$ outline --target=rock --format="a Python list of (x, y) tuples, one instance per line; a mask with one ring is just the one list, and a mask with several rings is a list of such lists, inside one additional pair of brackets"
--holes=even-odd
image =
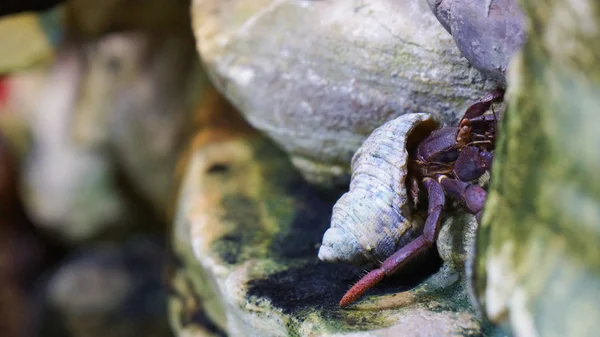
[(16, 1), (6, 2), (0, 9), (0, 15), (8, 13), (16, 13), (26, 10), (45, 10), (38, 13), (22, 13), (10, 16), (0, 17), (0, 42), (3, 48), (0, 52), (0, 73), (12, 72), (51, 62), (63, 40), (64, 31), (68, 31), (71, 38), (75, 37), (85, 39), (100, 38), (104, 35), (119, 31), (144, 31), (158, 34), (189, 33), (190, 19), (188, 10), (190, 1), (153, 0), (140, 2), (123, 0), (96, 1), (92, 0), (73, 0), (59, 6), (51, 7), (61, 2), (60, 0)]
[(487, 81), (461, 57), (451, 38), (431, 13), (425, 2), (380, 0), (361, 3), (342, 1), (285, 1), (273, 0), (235, 1), (195, 0), (192, 7), (193, 25), (201, 57), (218, 88), (238, 107), (251, 124), (265, 133), (290, 154), (294, 164), (308, 180), (325, 185), (346, 185), (349, 179), (351, 157), (362, 142), (376, 127), (404, 113), (417, 112), (431, 113), (444, 122), (455, 123), (466, 105), (495, 85)]
[(45, 313), (46, 323), (39, 332), (44, 336), (50, 331), (64, 331), (64, 335), (76, 337), (81, 336), (95, 337), (144, 336), (163, 337), (171, 335), (166, 315), (166, 297), (161, 282), (161, 273), (165, 257), (163, 253), (164, 247), (152, 240), (140, 238), (129, 241), (122, 246), (111, 244), (101, 244), (90, 247), (76, 253), (65, 261), (61, 267), (50, 278), (46, 293), (49, 309)]
[[(312, 188), (292, 167), (286, 156), (271, 143), (259, 135), (216, 128), (201, 131), (196, 137), (181, 185), (174, 227), (173, 247), (176, 260), (170, 281), (173, 291), (170, 301), (171, 322), (178, 336), (386, 336), (395, 335), (446, 336), (451, 335), (462, 336), (479, 335), (489, 332), (476, 317), (472, 310), (459, 272), (443, 267), (438, 273), (439, 261), (434, 254), (422, 258), (405, 273), (389, 279), (371, 292), (369, 297), (347, 310), (339, 309), (338, 302), (348, 287), (360, 277), (361, 269), (350, 265), (321, 263), (317, 259), (317, 252), (321, 238), (329, 223), (332, 205), (338, 195), (327, 195)], [(445, 235), (460, 232), (462, 227), (453, 223)], [(445, 238), (446, 245), (458, 246), (453, 240)], [(453, 256), (453, 261), (462, 258)]]
[(158, 225), (156, 221), (166, 219), (173, 186), (173, 177), (178, 157), (192, 128), (194, 110), (202, 99), (204, 90), (213, 90), (199, 67), (191, 34), (150, 34), (142, 32), (113, 33), (99, 40), (81, 45), (70, 44), (62, 50), (57, 63), (44, 80), (45, 84), (30, 91), (28, 95), (41, 97), (38, 103), (28, 115), (33, 139), (32, 146), (26, 154), (25, 197), (26, 206), (37, 224), (68, 242), (75, 243), (102, 237), (117, 238), (134, 230), (150, 230)]
[(477, 233), (478, 224), (474, 216), (463, 211), (465, 210), (450, 210), (449, 214), (445, 214), (443, 222), (436, 245), (441, 258), (445, 266), (459, 273), (465, 273), (465, 264), (475, 253), (474, 245)]
[(100, 148), (81, 146), (73, 141), (71, 128), (74, 109), (84, 68), (81, 56), (76, 48), (72, 47), (62, 51), (44, 83), (41, 93), (37, 93), (39, 105), (31, 113), (30, 125), (33, 138), (33, 150), (29, 151), (24, 174), (24, 203), (34, 222), (40, 226), (70, 242), (79, 242), (100, 235), (108, 229), (120, 231), (132, 220), (132, 214), (129, 210), (126, 198), (119, 191), (114, 180), (115, 169)]
[(598, 112), (600, 101), (600, 2), (592, 0), (569, 2), (550, 0), (522, 0), (522, 4), (528, 17), (529, 39), (509, 69), (508, 109), (502, 122), (501, 139), (496, 150), (491, 186), (478, 239), (474, 276), (474, 290), (483, 311), (492, 321), (503, 326), (515, 336), (595, 336), (600, 329), (600, 182), (597, 173), (600, 162), (600, 116)]
[(452, 35), (458, 48), (462, 54), (472, 65), (486, 76), (496, 81), (502, 86), (506, 86), (506, 70), (511, 58), (526, 40), (525, 18), (518, 5), (516, 0), (492, 0), (488, 1), (468, 0), (428, 0), (431, 9), (445, 29)]
[[(0, 52), (0, 74), (18, 71), (43, 64), (47, 64), (52, 61), (55, 54), (56, 45), (59, 41), (63, 33), (62, 20), (62, 12), (60, 7), (43, 13), (36, 14), (32, 13), (24, 13), (0, 18), (0, 44), (3, 48)], [(11, 9), (5, 8), (4, 3), (0, 11)]]
[(164, 217), (172, 198), (171, 194), (175, 165), (189, 135), (195, 110), (207, 91), (212, 88), (201, 69), (194, 50), (193, 37), (189, 34), (173, 34), (153, 35), (142, 32), (127, 32), (107, 35), (93, 44), (93, 51), (86, 55), (88, 66), (84, 75), (82, 87), (74, 118), (75, 126), (73, 131), (77, 143), (90, 147), (107, 146), (113, 150), (114, 160), (138, 194), (152, 205), (156, 213)]

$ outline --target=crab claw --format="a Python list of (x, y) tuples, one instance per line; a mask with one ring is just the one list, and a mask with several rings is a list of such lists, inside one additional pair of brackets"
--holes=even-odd
[(487, 193), (483, 188), (478, 185), (466, 183), (459, 180), (449, 178), (445, 176), (441, 176), (438, 181), (444, 189), (444, 191), (455, 199), (461, 201), (471, 213), (477, 215), (483, 208), (486, 199)]

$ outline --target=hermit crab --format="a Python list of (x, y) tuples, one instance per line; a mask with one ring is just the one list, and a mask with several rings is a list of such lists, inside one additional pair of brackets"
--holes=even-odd
[[(469, 106), (457, 126), (447, 126), (437, 129), (437, 123), (427, 114), (406, 114), (377, 128), (357, 151), (352, 160), (352, 177), (349, 191), (342, 196), (334, 206), (330, 228), (325, 232), (319, 254), (321, 260), (331, 262), (347, 262), (355, 264), (376, 263), (381, 266), (369, 272), (352, 287), (340, 301), (340, 306), (345, 307), (352, 303), (366, 291), (380, 282), (385, 276), (393, 274), (413, 258), (435, 243), (440, 229), (441, 215), (444, 208), (446, 195), (458, 201), (479, 220), (487, 192), (477, 184), (478, 179), (491, 167), (498, 118), (493, 110), (489, 111), (492, 104), (503, 99), (503, 91), (493, 91)], [(427, 216), (424, 223), (413, 216), (419, 203), (419, 194), (427, 194)]]

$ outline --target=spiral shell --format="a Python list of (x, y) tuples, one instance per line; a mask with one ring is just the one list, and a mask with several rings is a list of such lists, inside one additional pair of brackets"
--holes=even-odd
[(430, 114), (415, 113), (403, 115), (385, 124), (373, 131), (354, 155), (351, 162), (352, 174), (350, 189), (334, 205), (330, 228), (325, 232), (318, 256), (320, 260), (330, 262), (346, 262), (356, 264), (381, 261), (389, 256), (399, 248), (413, 239), (422, 231), (422, 223), (411, 220), (411, 210), (405, 182), (407, 174), (408, 154), (407, 147), (408, 143), (422, 139), (439, 126)]

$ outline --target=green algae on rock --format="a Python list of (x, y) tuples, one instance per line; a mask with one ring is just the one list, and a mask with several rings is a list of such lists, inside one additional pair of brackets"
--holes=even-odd
[(488, 317), (495, 323), (501, 324), (518, 336), (594, 336), (600, 331), (600, 219), (600, 180), (597, 175), (600, 164), (600, 113), (600, 2), (588, 0), (567, 2), (554, 0), (524, 0), (520, 2), (529, 20), (529, 39), (512, 65), (509, 74), (508, 110), (502, 123), (492, 174), (492, 183), (478, 240), (474, 279), (475, 293)]
[(325, 185), (345, 185), (349, 181), (350, 161), (353, 153), (375, 128), (405, 113), (430, 113), (443, 122), (456, 122), (466, 104), (480, 97), (495, 84), (487, 81), (460, 55), (451, 37), (438, 22), (424, 1), (401, 1), (389, 0), (361, 1), (195, 0), (192, 7), (193, 25), (200, 54), (215, 84), (234, 104), (253, 126), (264, 132), (289, 154), (293, 163), (307, 180)]
[[(360, 303), (347, 310), (340, 309), (338, 303), (343, 294), (360, 275), (361, 270), (354, 266), (342, 264), (326, 264), (318, 261), (316, 256), (323, 233), (329, 224), (333, 203), (337, 196), (330, 196), (311, 187), (293, 167), (286, 155), (269, 141), (255, 133), (238, 134), (215, 130), (207, 130), (198, 134), (181, 182), (172, 243), (176, 261), (170, 282), (174, 290), (170, 302), (170, 320), (178, 336), (371, 336), (408, 335), (439, 336), (443, 335), (464, 336), (480, 335), (488, 331), (477, 318), (470, 305), (460, 268), (448, 265), (439, 270), (439, 260), (434, 251), (418, 260), (403, 273), (384, 282)], [(450, 225), (447, 234), (461, 236), (466, 226)], [(441, 239), (439, 245), (455, 247), (454, 241)]]

